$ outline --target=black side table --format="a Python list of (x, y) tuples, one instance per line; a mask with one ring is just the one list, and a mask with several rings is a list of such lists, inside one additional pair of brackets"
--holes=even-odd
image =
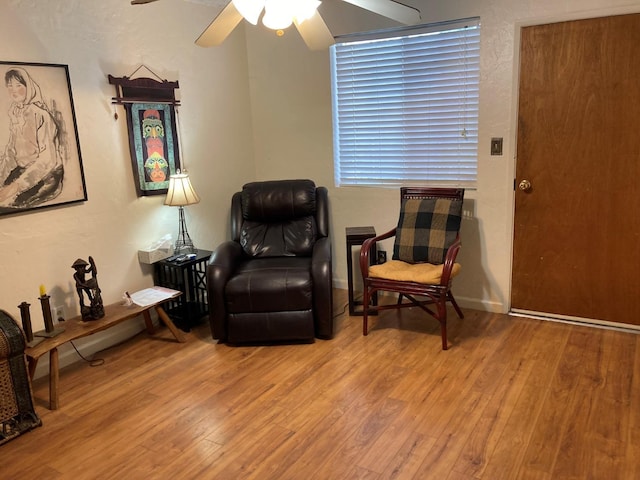
[[(348, 285), (349, 315), (351, 316), (363, 314), (362, 310), (356, 311), (355, 307), (358, 305), (363, 305), (361, 301), (356, 301), (354, 297), (353, 265), (352, 262), (352, 247), (362, 245), (366, 239), (375, 237), (376, 233), (374, 227), (370, 226), (364, 227), (346, 227), (347, 266), (348, 274)], [(377, 258), (377, 247), (374, 245), (373, 251), (369, 258), (370, 265), (376, 264)], [(378, 296), (376, 291), (372, 298), (372, 304), (377, 306)], [(372, 316), (378, 312), (371, 312)]]
[(208, 304), (206, 278), (206, 270), (212, 251), (198, 249), (195, 258), (182, 262), (164, 260), (154, 263), (154, 281), (155, 285), (182, 291), (184, 294), (174, 300), (168, 301), (165, 305), (165, 310), (177, 326), (185, 331), (190, 331), (191, 327), (200, 322), (203, 317), (208, 314)]

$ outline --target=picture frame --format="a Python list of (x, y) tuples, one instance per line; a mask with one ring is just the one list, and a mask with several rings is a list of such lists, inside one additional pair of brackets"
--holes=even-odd
[(4, 81), (6, 93), (0, 95), (0, 216), (29, 212), (45, 208), (82, 202), (88, 200), (68, 66), (59, 64), (0, 61), (0, 73)]
[(174, 174), (180, 167), (180, 163), (176, 122), (175, 105), (163, 102), (132, 102), (125, 104), (129, 134), (129, 144), (136, 188), (138, 196), (159, 195), (167, 193), (170, 175)]

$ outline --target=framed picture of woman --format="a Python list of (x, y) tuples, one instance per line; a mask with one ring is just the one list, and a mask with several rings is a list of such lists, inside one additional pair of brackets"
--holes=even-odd
[(0, 95), (0, 216), (88, 200), (87, 196), (69, 74), (67, 65), (0, 61), (0, 69), (6, 92)]

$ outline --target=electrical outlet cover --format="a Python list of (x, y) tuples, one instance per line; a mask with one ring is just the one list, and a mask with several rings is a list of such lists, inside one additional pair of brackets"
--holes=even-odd
[(56, 306), (52, 308), (53, 320), (56, 321), (64, 320), (64, 307), (62, 306)]

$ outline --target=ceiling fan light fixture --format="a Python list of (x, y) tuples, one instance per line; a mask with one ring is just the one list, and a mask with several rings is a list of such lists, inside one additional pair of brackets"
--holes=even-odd
[[(333, 35), (317, 9), (321, 4), (321, 0), (215, 0), (216, 3), (225, 3), (226, 5), (211, 22), (196, 40), (196, 44), (203, 47), (219, 46), (244, 18), (255, 26), (262, 16), (262, 23), (268, 28), (275, 30), (277, 35), (282, 35), (282, 31), (294, 23), (297, 30), (309, 49), (315, 51), (324, 50), (335, 43), (335, 39)], [(420, 23), (420, 10), (407, 6), (394, 0), (340, 0), (398, 22), (409, 25)], [(155, 0), (131, 0), (133, 3), (157, 1)], [(189, 0), (199, 2), (213, 2), (214, 0)]]
[(233, 4), (238, 11), (244, 18), (246, 20), (252, 24), (257, 25), (260, 15), (265, 5), (266, 0), (232, 0)]
[(293, 22), (293, 6), (295, 5), (295, 1), (287, 0), (266, 0), (265, 5), (265, 12), (262, 19), (262, 23), (268, 28), (275, 30), (284, 29), (288, 28)]

